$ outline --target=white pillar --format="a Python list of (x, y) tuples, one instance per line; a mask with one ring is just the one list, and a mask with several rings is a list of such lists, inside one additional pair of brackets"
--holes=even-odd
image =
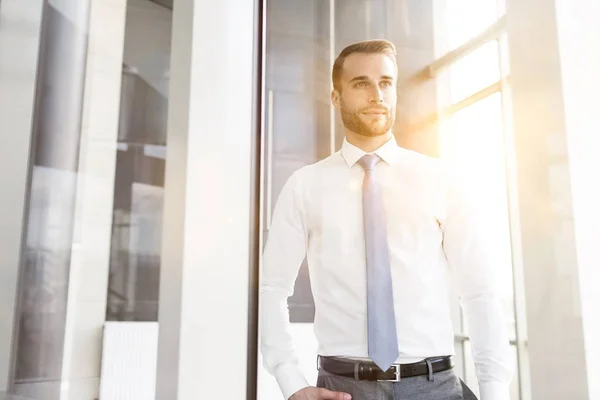
[(250, 244), (251, 174), (253, 118), (254, 19), (255, 2), (248, 0), (225, 0), (201, 2), (190, 0), (178, 0), (174, 3), (170, 83), (162, 254), (159, 304), (159, 344), (157, 378), (157, 400), (190, 400), (202, 398), (246, 399), (248, 332), (248, 303), (250, 267)]
[(90, 13), (85, 86), (78, 168), (78, 177), (73, 240), (69, 274), (67, 313), (65, 328), (60, 396), (60, 400), (77, 400), (98, 397), (100, 377), (103, 327), (106, 319), (107, 294), (110, 260), (114, 188), (121, 90), (121, 83), (127, 0), (90, 0)]
[(2, 196), (2, 206), (0, 210), (0, 277), (0, 395), (8, 389), (8, 381), (11, 369), (11, 353), (13, 345), (13, 325), (18, 322), (15, 318), (15, 306), (17, 297), (19, 265), (24, 224), (23, 220), (27, 204), (25, 200), (28, 187), (30, 141), (35, 93), (35, 87), (43, 0), (3, 0), (0, 5), (0, 55), (0, 95), (0, 185)]
[(600, 129), (595, 103), (600, 87), (597, 74), (600, 67), (600, 56), (597, 21), (600, 16), (599, 5), (593, 0), (507, 0), (507, 25), (517, 167), (518, 171), (519, 208), (527, 319), (528, 348), (532, 399), (598, 399), (598, 368), (600, 325), (592, 313), (600, 298), (597, 290), (599, 257), (597, 252), (600, 224), (598, 180), (596, 176), (600, 168), (597, 133)]
[(600, 32), (599, 28), (600, 14), (600, 3), (596, 0), (556, 0), (559, 49), (560, 49), (562, 78), (568, 150), (573, 202), (573, 212), (577, 261), (579, 276), (579, 292), (581, 305), (580, 316), (582, 320), (588, 390), (588, 398), (592, 400), (600, 400), (600, 319), (598, 311), (600, 304), (600, 255), (598, 251), (600, 239), (600, 180), (597, 176), (600, 172), (600, 118), (598, 118), (598, 97), (600, 93)]

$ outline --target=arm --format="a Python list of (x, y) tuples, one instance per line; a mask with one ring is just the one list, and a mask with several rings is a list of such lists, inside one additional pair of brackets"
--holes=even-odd
[(458, 185), (456, 180), (449, 180), (450, 185), (446, 188), (446, 220), (443, 225), (444, 237), (443, 244), (444, 250), (458, 288), (460, 304), (465, 316), (471, 342), (474, 361), (482, 400), (510, 400), (509, 387), (513, 372), (513, 362), (510, 352), (509, 341), (505, 323), (505, 319), (499, 294), (497, 274), (501, 268), (510, 268), (510, 265), (499, 265), (491, 246), (489, 233), (486, 229), (484, 216), (477, 210), (476, 204), (466, 192), (462, 185)]
[(260, 318), (260, 341), (265, 369), (275, 377), (283, 394), (286, 399), (299, 390), (309, 385), (298, 365), (298, 361), (289, 332), (289, 314), (287, 298), (293, 294), (293, 287), (301, 264), (306, 254), (307, 236), (304, 221), (297, 174), (293, 174), (286, 183), (280, 194), (274, 210), (273, 218), (263, 256), (260, 290), (261, 299)]

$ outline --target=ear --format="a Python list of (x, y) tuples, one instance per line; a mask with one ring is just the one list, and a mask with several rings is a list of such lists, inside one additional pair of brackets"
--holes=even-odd
[(332, 90), (331, 95), (331, 101), (332, 105), (336, 108), (339, 108), (340, 106), (340, 93), (336, 90)]

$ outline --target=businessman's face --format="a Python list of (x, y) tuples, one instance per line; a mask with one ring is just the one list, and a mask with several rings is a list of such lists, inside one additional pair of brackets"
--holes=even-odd
[(391, 128), (394, 122), (397, 99), (396, 85), (397, 75), (397, 70), (394, 60), (385, 54), (377, 53), (373, 54), (361, 53), (354, 53), (345, 58), (341, 76), (341, 93), (334, 90), (332, 94), (332, 102), (340, 111), (343, 122), (346, 128), (355, 133), (364, 136), (377, 136), (386, 134)]

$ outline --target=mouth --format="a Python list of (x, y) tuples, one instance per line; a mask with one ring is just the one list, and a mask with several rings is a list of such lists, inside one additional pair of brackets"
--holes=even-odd
[(373, 116), (386, 115), (388, 114), (388, 111), (385, 109), (377, 109), (375, 110), (367, 110), (362, 112), (362, 114)]

